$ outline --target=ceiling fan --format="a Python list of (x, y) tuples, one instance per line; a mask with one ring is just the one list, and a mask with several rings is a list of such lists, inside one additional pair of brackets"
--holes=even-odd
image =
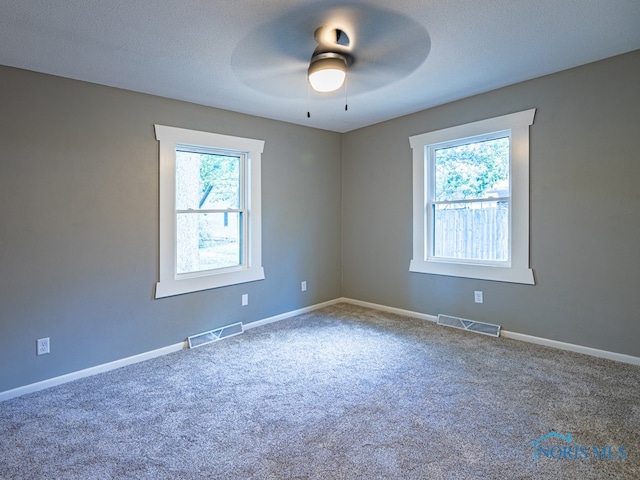
[[(238, 44), (232, 55), (232, 67), (239, 81), (253, 89), (269, 95), (292, 100), (302, 100), (309, 97), (309, 85), (321, 95), (311, 100), (318, 101), (328, 93), (339, 89), (348, 75), (349, 95), (353, 97), (374, 90), (387, 87), (409, 75), (425, 61), (430, 50), (430, 38), (424, 27), (413, 19), (392, 10), (364, 4), (337, 5), (329, 6), (321, 2), (296, 8), (251, 32)], [(334, 83), (328, 86), (315, 80), (316, 76), (334, 77)]]
[(314, 38), (318, 45), (314, 51), (311, 58), (307, 74), (310, 86), (316, 91), (324, 93), (334, 91), (340, 88), (343, 84), (346, 78), (347, 70), (353, 63), (354, 59), (349, 50), (349, 39), (346, 33), (341, 29), (324, 26), (317, 28), (314, 34)]

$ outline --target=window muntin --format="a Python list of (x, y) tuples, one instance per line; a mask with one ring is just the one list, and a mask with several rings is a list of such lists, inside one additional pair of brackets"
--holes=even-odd
[[(529, 128), (533, 123), (535, 109), (524, 111), (421, 134), (410, 137), (410, 144), (413, 151), (413, 257), (409, 266), (412, 272), (529, 284), (535, 284), (533, 273), (529, 265)], [(447, 175), (455, 174), (455, 167), (436, 170), (436, 156), (446, 154), (448, 148), (496, 140), (501, 138), (509, 138), (509, 166), (507, 179), (502, 176), (488, 189), (471, 187), (482, 186), (491, 175), (476, 172), (475, 179), (486, 177), (482, 182), (474, 182), (474, 176), (452, 188)], [(484, 233), (485, 244), (506, 245), (506, 250), (492, 251), (482, 247), (483, 252), (467, 251), (466, 246), (477, 247), (479, 242), (472, 237), (461, 244), (466, 247), (451, 245), (452, 240), (434, 236), (447, 230), (435, 223), (446, 215), (452, 215), (451, 210), (473, 210), (474, 215), (482, 215), (483, 207), (495, 205), (501, 226), (490, 229), (493, 235)], [(471, 221), (469, 212), (457, 212), (466, 215), (466, 221)]]
[(156, 136), (160, 144), (160, 176), (159, 281), (156, 285), (155, 297), (159, 298), (264, 279), (261, 250), (261, 156), (265, 141), (159, 125), (155, 125)]

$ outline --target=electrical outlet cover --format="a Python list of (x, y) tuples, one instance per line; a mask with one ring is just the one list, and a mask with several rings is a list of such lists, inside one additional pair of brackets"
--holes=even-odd
[(49, 337), (45, 338), (39, 339), (37, 341), (37, 355), (42, 355), (50, 353)]

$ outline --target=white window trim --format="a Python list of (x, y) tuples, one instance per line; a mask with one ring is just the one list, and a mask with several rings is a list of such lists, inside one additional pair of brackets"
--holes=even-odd
[[(410, 144), (413, 151), (413, 257), (410, 264), (409, 270), (413, 272), (525, 284), (535, 284), (533, 272), (529, 265), (529, 127), (533, 124), (536, 108), (524, 111), (417, 135), (410, 137)], [(427, 194), (426, 162), (425, 157), (429, 145), (506, 130), (511, 130), (511, 153), (510, 166), (511, 198), (511, 233), (510, 238), (511, 260), (509, 265), (485, 265), (473, 263), (449, 262), (443, 259), (428, 259), (426, 214)]]
[[(261, 248), (261, 158), (265, 141), (159, 125), (155, 125), (155, 132), (159, 145), (159, 198), (160, 220), (159, 233), (159, 281), (156, 285), (155, 299), (265, 279), (262, 263)], [(247, 240), (248, 248), (246, 263), (242, 268), (231, 270), (209, 271), (204, 274), (195, 276), (176, 275), (176, 235), (175, 214), (176, 144), (189, 145), (242, 152), (247, 155), (247, 200), (249, 232)]]

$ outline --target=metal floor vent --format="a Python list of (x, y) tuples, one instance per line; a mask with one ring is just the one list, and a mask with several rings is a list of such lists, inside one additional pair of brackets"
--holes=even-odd
[(194, 348), (217, 341), (221, 339), (236, 335), (243, 333), (243, 326), (241, 321), (230, 325), (188, 337), (189, 348)]
[(439, 314), (437, 324), (461, 329), (495, 337), (499, 337), (500, 333), (500, 325), (496, 325), (482, 322), (469, 320), (451, 316)]

